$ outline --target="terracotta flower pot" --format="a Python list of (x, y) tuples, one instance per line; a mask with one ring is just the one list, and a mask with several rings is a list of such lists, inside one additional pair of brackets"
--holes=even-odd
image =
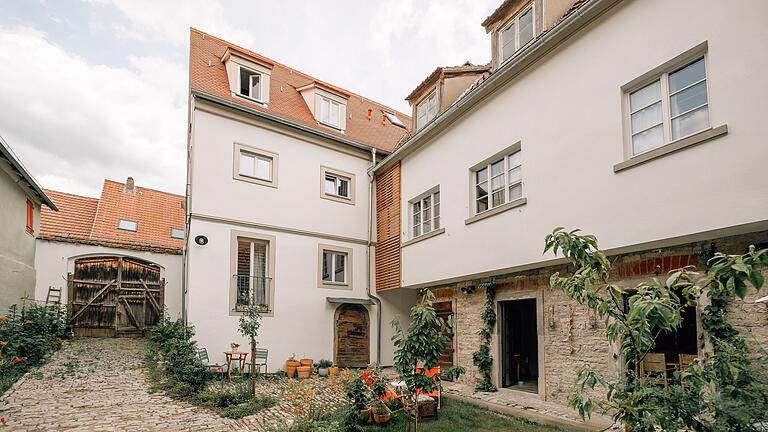
[(374, 422), (378, 424), (383, 424), (388, 423), (391, 419), (391, 414), (389, 413), (383, 414), (379, 414), (373, 413)]
[(289, 378), (293, 376), (297, 369), (297, 367), (301, 366), (300, 362), (296, 360), (287, 360), (286, 363), (286, 373)]
[(359, 413), (359, 421), (362, 423), (369, 423), (371, 420), (372, 414), (372, 410), (369, 408), (362, 410)]
[(300, 365), (303, 366), (307, 366), (312, 367), (314, 363), (313, 359), (306, 358), (300, 360)]
[(312, 366), (300, 366), (295, 370), (297, 370), (299, 378), (309, 378), (311, 374), (312, 370)]
[(334, 366), (329, 368), (329, 372), (330, 376), (336, 376), (339, 372), (339, 367), (336, 367)]

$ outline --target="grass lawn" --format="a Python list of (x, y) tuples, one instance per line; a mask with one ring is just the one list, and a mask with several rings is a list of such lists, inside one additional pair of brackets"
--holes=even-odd
[[(541, 431), (564, 431), (564, 429), (552, 426), (538, 424), (523, 419), (495, 413), (471, 404), (445, 398), (437, 420), (430, 420), (420, 424), (420, 431), (427, 432), (499, 431), (512, 432)], [(392, 431), (403, 432), (405, 428), (405, 416), (400, 412), (393, 416), (392, 421), (384, 426), (373, 425), (363, 428), (367, 431), (373, 431), (383, 432)]]

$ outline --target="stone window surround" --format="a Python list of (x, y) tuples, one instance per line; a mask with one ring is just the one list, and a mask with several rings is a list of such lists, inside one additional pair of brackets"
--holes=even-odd
[(236, 301), (237, 281), (235, 277), (237, 271), (238, 238), (243, 238), (267, 242), (267, 255), (266, 276), (272, 279), (268, 288), (267, 296), (269, 304), (269, 311), (261, 313), (261, 317), (273, 317), (274, 313), (275, 273), (276, 238), (275, 236), (247, 231), (231, 230), (230, 235), (230, 260), (229, 303), (228, 312), (229, 316), (241, 316), (244, 312), (236, 310)]
[[(468, 173), (469, 191), (469, 210), (472, 214), (469, 218), (465, 219), (465, 226), (506, 211), (525, 205), (528, 199), (524, 196), (489, 209), (480, 213), (475, 212), (476, 207), (475, 172), (479, 169), (498, 159), (509, 155), (521, 151), (521, 140), (476, 164), (469, 168)], [(488, 194), (490, 206), (491, 195), (490, 188), (490, 172), (489, 175), (489, 190)], [(524, 186), (524, 178), (520, 183)], [(508, 188), (507, 184), (504, 188)]]
[[(278, 178), (279, 154), (266, 150), (235, 142), (233, 154), (233, 179), (265, 186), (276, 188), (278, 187)], [(243, 152), (262, 157), (271, 159), (271, 180), (265, 180), (240, 174), (240, 154)]]
[[(355, 205), (356, 187), (356, 178), (355, 174), (322, 165), (320, 167), (320, 197), (329, 200), (351, 205)], [(345, 178), (349, 180), (349, 198), (336, 195), (330, 195), (325, 192), (325, 178), (326, 174), (334, 175), (335, 176)]]
[[(318, 244), (318, 257), (317, 278), (318, 288), (328, 289), (349, 290), (353, 290), (353, 249), (351, 248), (327, 244)], [(346, 255), (345, 272), (345, 282), (324, 281), (322, 277), (323, 259), (323, 255), (324, 251), (341, 253)]]
[[(434, 210), (434, 194), (440, 192), (440, 185), (438, 184), (421, 193), (408, 201), (407, 209), (408, 219), (408, 230), (406, 234), (408, 234), (402, 238), (411, 237), (410, 239), (404, 242), (402, 246), (406, 246), (435, 236), (441, 234), (445, 231), (444, 227), (434, 228), (434, 221), (435, 217)], [(422, 229), (421, 233), (417, 236), (413, 236), (414, 223), (413, 220), (413, 205), (421, 201), (428, 196), (432, 198), (431, 208), (432, 214), (431, 223), (432, 229), (428, 232), (424, 233)], [(438, 219), (442, 219), (440, 215), (437, 215)], [(422, 226), (424, 221), (421, 220)]]

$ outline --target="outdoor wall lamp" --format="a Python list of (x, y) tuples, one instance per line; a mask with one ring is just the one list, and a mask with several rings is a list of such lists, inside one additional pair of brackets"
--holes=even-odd
[(473, 293), (475, 291), (476, 287), (473, 285), (469, 285), (467, 286), (461, 287), (460, 289), (464, 294), (469, 295)]
[(194, 240), (196, 244), (203, 246), (207, 244), (208, 243), (208, 239), (207, 237), (202, 235), (197, 235)]

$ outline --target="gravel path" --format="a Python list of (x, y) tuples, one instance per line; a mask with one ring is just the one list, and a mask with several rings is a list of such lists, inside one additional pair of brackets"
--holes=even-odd
[[(266, 380), (259, 383), (259, 393), (277, 396), (280, 403), (276, 406), (240, 420), (226, 419), (207, 409), (172, 399), (161, 393), (152, 393), (143, 364), (145, 341), (140, 339), (78, 338), (69, 342), (44, 366), (27, 374), (0, 398), (0, 417), (7, 419), (6, 427), (0, 426), (0, 430), (19, 431), (149, 431), (158, 430), (191, 431), (261, 431), (265, 425), (279, 423), (292, 419), (294, 410), (292, 403), (284, 397), (289, 380)], [(319, 406), (332, 406), (343, 400), (340, 392), (323, 381), (310, 381), (307, 386), (314, 389), (313, 403)]]

